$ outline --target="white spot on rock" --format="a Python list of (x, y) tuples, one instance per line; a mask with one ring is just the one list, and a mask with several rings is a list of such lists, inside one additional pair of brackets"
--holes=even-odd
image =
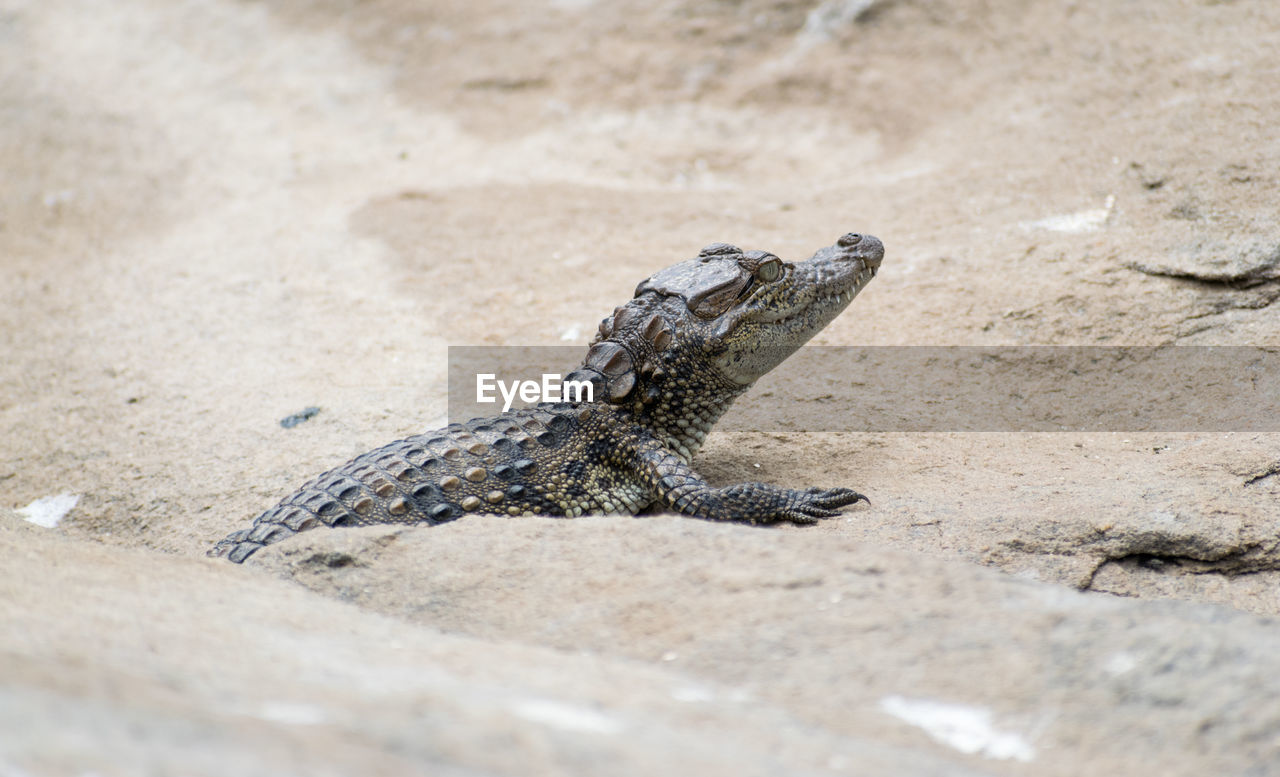
[(54, 528), (76, 505), (80, 498), (80, 494), (62, 493), (57, 495), (44, 497), (38, 499), (15, 511), (24, 516), (25, 520), (45, 528)]
[(589, 708), (568, 704), (548, 699), (525, 699), (515, 703), (511, 710), (515, 715), (529, 721), (564, 730), (603, 734), (615, 734), (621, 731), (623, 726), (617, 719)]
[(285, 701), (267, 701), (260, 706), (255, 716), (263, 720), (282, 724), (303, 726), (320, 724), (326, 721), (327, 717), (324, 711), (319, 707), (304, 703)]
[(806, 47), (832, 38), (839, 30), (852, 24), (878, 4), (880, 0), (828, 0), (810, 10), (798, 37)]
[(715, 694), (708, 688), (697, 686), (683, 686), (672, 691), (672, 698), (677, 701), (693, 703), (694, 702), (709, 702), (714, 700)]
[(922, 729), (936, 740), (966, 754), (977, 754), (992, 759), (1030, 762), (1035, 756), (1033, 747), (1021, 735), (996, 729), (993, 724), (991, 710), (979, 707), (941, 702), (925, 699), (910, 699), (896, 695), (883, 698), (880, 703), (881, 709), (891, 715)]
[(1091, 209), (1068, 214), (1061, 214), (1030, 222), (1024, 222), (1020, 225), (1025, 229), (1038, 229), (1068, 233), (1079, 233), (1095, 231), (1104, 226), (1110, 215), (1115, 203), (1115, 195), (1108, 195), (1102, 208)]
[(575, 341), (581, 337), (581, 327), (577, 324), (573, 324), (560, 333), (560, 341)]
[(883, 0), (826, 0), (810, 10), (806, 17), (803, 27), (796, 35), (789, 51), (771, 65), (775, 68), (785, 68), (792, 67), (812, 49), (832, 39), (843, 29), (855, 23)]
[(1106, 660), (1103, 666), (1104, 670), (1109, 674), (1116, 676), (1123, 675), (1135, 669), (1138, 665), (1138, 659), (1131, 653), (1122, 651), (1110, 655)]

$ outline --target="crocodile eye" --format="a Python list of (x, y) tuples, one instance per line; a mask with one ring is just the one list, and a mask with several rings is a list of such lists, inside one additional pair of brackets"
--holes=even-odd
[(782, 264), (780, 259), (773, 258), (761, 264), (756, 270), (755, 276), (758, 281), (768, 283), (775, 281), (782, 275)]

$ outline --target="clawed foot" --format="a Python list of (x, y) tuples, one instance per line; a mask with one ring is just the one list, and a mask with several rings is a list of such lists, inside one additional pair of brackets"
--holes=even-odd
[(780, 519), (797, 524), (814, 524), (820, 519), (833, 517), (839, 514), (839, 508), (863, 501), (870, 503), (866, 496), (848, 488), (821, 488), (813, 487), (800, 491), (791, 491), (791, 500)]
[(838, 515), (839, 508), (861, 501), (870, 501), (863, 495), (849, 488), (810, 488), (802, 490), (785, 489), (762, 483), (744, 483), (711, 492), (713, 498), (704, 500), (692, 514), (714, 520), (726, 520), (763, 525), (785, 522), (797, 524), (809, 524)]

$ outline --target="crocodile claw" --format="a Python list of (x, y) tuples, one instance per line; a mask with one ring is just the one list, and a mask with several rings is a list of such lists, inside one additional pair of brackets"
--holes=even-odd
[(814, 524), (820, 519), (834, 517), (840, 514), (838, 508), (864, 501), (870, 504), (869, 499), (864, 495), (851, 489), (838, 487), (829, 489), (813, 487), (800, 491), (793, 491), (793, 501), (784, 512), (782, 519), (797, 524)]

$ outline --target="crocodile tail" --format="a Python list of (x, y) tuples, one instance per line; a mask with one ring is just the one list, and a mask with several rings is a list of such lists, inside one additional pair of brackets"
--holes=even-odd
[[(326, 492), (313, 488), (305, 488), (275, 507), (258, 516), (251, 527), (231, 533), (220, 541), (208, 552), (208, 556), (225, 557), (236, 563), (241, 563), (261, 548), (292, 536), (300, 532), (323, 525), (333, 527), (355, 525), (353, 517), (343, 504)], [(313, 504), (320, 502), (313, 510), (306, 503), (309, 498)]]
[(206, 554), (211, 557), (225, 557), (237, 563), (241, 563), (265, 544), (247, 539), (253, 529), (244, 529), (232, 533), (215, 544)]
[[(299, 490), (256, 518), (249, 528), (234, 532), (217, 543), (208, 553), (240, 564), (259, 549), (303, 531), (322, 526), (332, 528), (380, 524), (437, 524), (456, 519), (464, 512), (460, 505), (446, 497), (445, 489), (456, 495), (461, 480), (458, 476), (440, 478), (453, 472), (447, 461), (463, 457), (462, 450), (447, 438), (421, 435), (395, 442), (365, 454), (308, 482)], [(437, 456), (427, 444), (437, 441), (445, 450)]]

